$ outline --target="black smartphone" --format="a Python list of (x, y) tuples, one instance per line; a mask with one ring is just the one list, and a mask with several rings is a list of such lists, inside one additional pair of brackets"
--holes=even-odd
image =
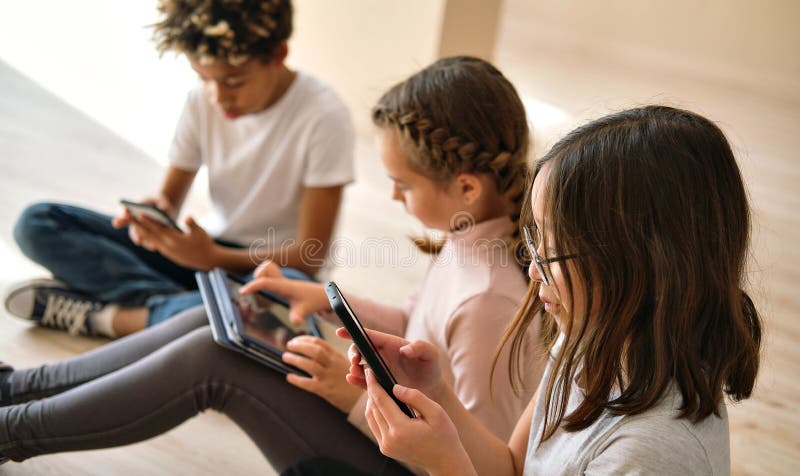
[(331, 306), (350, 335), (357, 348), (373, 372), (377, 380), (382, 387), (404, 413), (411, 418), (416, 418), (413, 410), (394, 396), (393, 387), (397, 382), (367, 333), (355, 314), (350, 307), (335, 282), (329, 282), (325, 287), (328, 300)]
[(121, 199), (120, 202), (130, 213), (135, 220), (139, 220), (143, 215), (155, 221), (178, 231), (182, 231), (176, 222), (168, 215), (165, 212), (153, 205), (144, 203)]

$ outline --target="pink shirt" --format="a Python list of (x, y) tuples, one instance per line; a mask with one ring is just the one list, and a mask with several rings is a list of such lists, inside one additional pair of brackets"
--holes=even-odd
[[(497, 436), (507, 442), (519, 417), (535, 391), (541, 371), (533, 363), (538, 326), (531, 326), (528, 344), (521, 357), (528, 366), (523, 368), (523, 375), (530, 378), (520, 396), (514, 395), (508, 375), (509, 344), (505, 346), (497, 365), (493, 383), (493, 399), (490, 395), (489, 379), (494, 353), (527, 290), (527, 283), (522, 270), (515, 260), (508, 242), (515, 225), (506, 217), (480, 222), (469, 230), (450, 234), (443, 249), (431, 262), (421, 289), (401, 308), (381, 304), (354, 296), (345, 295), (354, 311), (366, 327), (401, 336), (411, 341), (424, 340), (437, 345), (443, 352), (443, 373), (466, 408)], [(348, 421), (372, 438), (364, 414), (367, 397), (364, 393), (348, 415)]]

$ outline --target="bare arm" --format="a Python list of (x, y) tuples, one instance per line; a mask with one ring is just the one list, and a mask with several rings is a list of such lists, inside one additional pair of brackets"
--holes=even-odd
[[(352, 345), (349, 353), (351, 364), (346, 380), (353, 385), (367, 389), (369, 398), (365, 415), (370, 428), (384, 454), (426, 469), (434, 476), (454, 474), (472, 474), (514, 476), (522, 474), (536, 396), (534, 396), (520, 417), (508, 442), (502, 441), (482, 425), (480, 421), (465, 408), (453, 390), (442, 378), (439, 362), (439, 351), (436, 346), (424, 341), (409, 342), (404, 339), (368, 329), (371, 339), (398, 380), (412, 386), (395, 385), (393, 391), (396, 397), (410, 406), (418, 413), (419, 418), (408, 418), (374, 379), (365, 377), (365, 370), (359, 365), (361, 356)], [(342, 328), (336, 332), (342, 337), (348, 336)]]
[(161, 187), (160, 193), (161, 197), (167, 200), (169, 204), (169, 210), (164, 210), (174, 218), (178, 215), (196, 175), (197, 171), (189, 171), (170, 165)]
[(479, 475), (521, 475), (523, 468), (529, 435), (535, 397), (531, 401), (521, 416), (508, 443), (502, 441), (485, 428), (462, 404), (454, 393), (450, 392), (447, 396), (443, 397), (442, 406), (457, 428), (460, 440), (474, 467)]
[(237, 249), (219, 246), (215, 248), (215, 266), (237, 271), (249, 271), (261, 262), (271, 260), (283, 266), (295, 268), (312, 275), (323, 266), (332, 236), (342, 196), (343, 186), (305, 188), (301, 198), (296, 242), (282, 248)]

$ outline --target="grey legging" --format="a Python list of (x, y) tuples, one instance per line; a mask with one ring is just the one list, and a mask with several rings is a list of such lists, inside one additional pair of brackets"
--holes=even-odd
[(305, 459), (322, 456), (340, 460), (370, 474), (410, 474), (406, 469), (381, 454), (375, 444), (347, 422), (344, 414), (317, 396), (288, 384), (282, 375), (237, 353), (224, 349), (213, 342), (203, 309), (198, 306), (160, 324), (67, 361), (13, 372), (10, 378), (11, 395), (14, 404), (0, 409), (0, 452), (16, 462), (41, 454), (119, 446), (144, 440), (163, 433), (207, 409), (214, 409), (230, 417), (256, 444), (278, 472)]

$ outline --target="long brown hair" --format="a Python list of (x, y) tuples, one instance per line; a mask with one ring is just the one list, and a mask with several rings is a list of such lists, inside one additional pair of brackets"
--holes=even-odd
[[(513, 85), (490, 63), (475, 57), (458, 56), (439, 60), (391, 88), (379, 100), (372, 110), (373, 122), (379, 127), (392, 127), (399, 131), (404, 140), (406, 155), (412, 169), (431, 180), (447, 182), (460, 173), (486, 173), (492, 176), (498, 191), (506, 197), (512, 208), (510, 217), (514, 223), (518, 222), (525, 194), (528, 171), (527, 155), (529, 144), (529, 131), (524, 107)], [(441, 250), (441, 243), (425, 238), (413, 238), (418, 247), (423, 251), (436, 254)], [(515, 226), (514, 249), (520, 248), (518, 231)]]
[[(679, 417), (697, 422), (717, 412), (724, 394), (737, 401), (751, 396), (759, 367), (761, 321), (754, 304), (745, 291), (745, 264), (749, 246), (750, 216), (745, 188), (730, 146), (718, 126), (693, 112), (662, 106), (648, 106), (615, 113), (578, 128), (561, 140), (535, 165), (534, 177), (546, 167), (549, 175), (544, 191), (545, 228), (552, 236), (555, 253), (580, 255), (561, 267), (570, 297), (578, 281), (585, 293), (585, 315), (560, 317), (564, 340), (555, 358), (549, 380), (542, 382), (539, 398), (544, 399), (546, 409), (541, 442), (549, 438), (562, 425), (567, 432), (587, 428), (605, 411), (619, 415), (639, 414), (654, 406), (673, 383), (683, 396)], [(557, 333), (549, 315), (543, 314), (537, 282), (532, 282), (530, 292), (500, 346), (512, 339), (512, 351), (524, 338), (524, 330), (535, 317), (544, 317), (551, 346)], [(578, 377), (586, 397), (574, 411), (565, 415), (573, 380)], [(528, 192), (522, 221), (530, 224), (530, 196)], [(518, 356), (508, 367), (512, 379), (520, 365)]]

